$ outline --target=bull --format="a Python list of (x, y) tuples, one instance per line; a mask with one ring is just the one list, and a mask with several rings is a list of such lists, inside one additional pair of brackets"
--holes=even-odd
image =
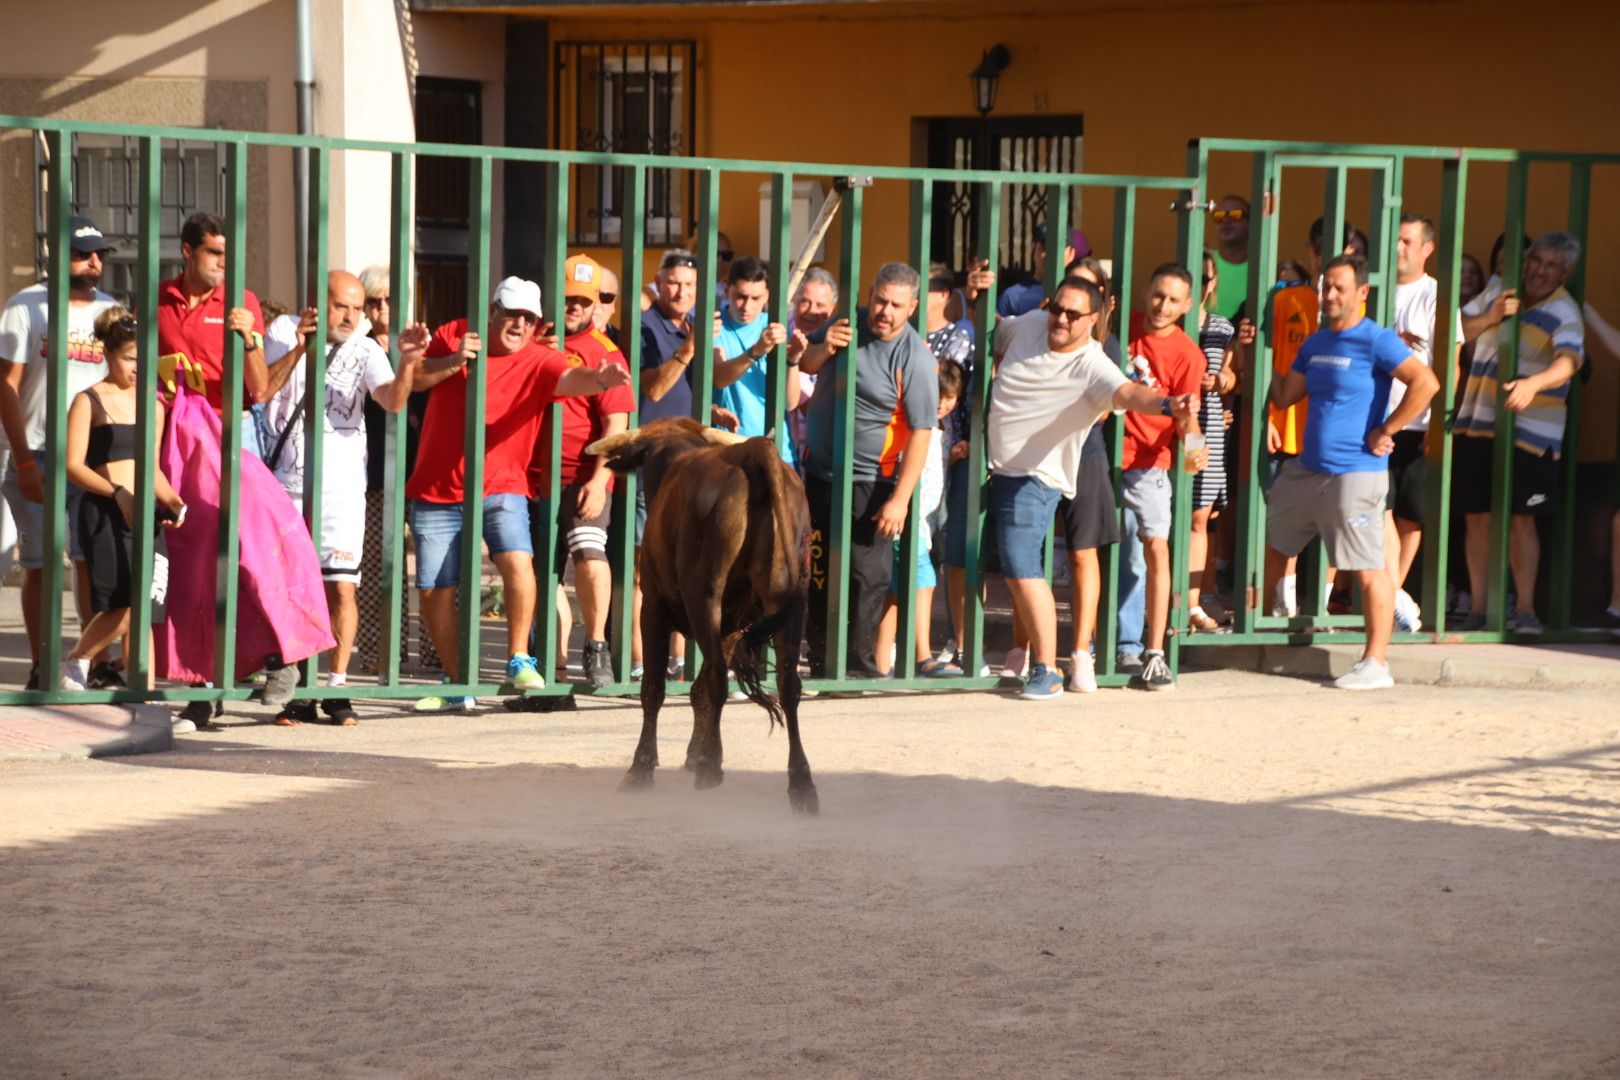
[[(640, 615), (645, 662), (641, 693), (643, 728), (623, 790), (650, 787), (658, 763), (657, 716), (665, 698), (670, 633), (680, 630), (699, 646), (703, 663), (690, 691), (694, 722), (685, 764), (701, 790), (723, 782), (720, 717), (727, 698), (729, 670), (748, 699), (766, 709), (771, 725), (785, 724), (789, 745), (788, 768), (790, 804), (795, 812), (817, 814), (820, 805), (797, 725), (801, 686), (798, 664), (804, 627), (810, 559), (810, 516), (802, 483), (768, 438), (745, 438), (685, 419), (661, 420), (599, 441), (586, 448), (619, 474), (642, 468), (648, 495), (647, 521), (638, 557), (643, 601)], [(765, 643), (774, 646), (777, 697), (763, 688)]]

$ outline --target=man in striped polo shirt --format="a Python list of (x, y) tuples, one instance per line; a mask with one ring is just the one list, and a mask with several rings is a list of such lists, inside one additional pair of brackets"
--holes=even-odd
[[(1489, 523), (1493, 500), (1492, 444), (1499, 394), (1505, 407), (1516, 414), (1511, 493), (1510, 565), (1517, 595), (1516, 631), (1536, 635), (1544, 628), (1535, 613), (1535, 591), (1540, 551), (1536, 518), (1552, 513), (1556, 504), (1569, 383), (1584, 359), (1584, 326), (1580, 306), (1563, 285), (1580, 256), (1580, 242), (1565, 232), (1548, 232), (1537, 239), (1524, 257), (1521, 297), (1496, 279), (1463, 310), (1464, 338), (1476, 346), (1455, 423), (1457, 437), (1453, 472), (1460, 507), (1466, 516), (1466, 549), (1472, 609), (1462, 625), (1464, 630), (1484, 629), (1489, 549)], [(1515, 379), (1498, 384), (1499, 325), (1517, 312), (1519, 316), (1519, 350)]]

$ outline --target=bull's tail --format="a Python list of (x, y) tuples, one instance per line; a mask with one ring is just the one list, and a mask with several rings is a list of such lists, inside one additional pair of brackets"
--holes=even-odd
[[(766, 439), (750, 440), (739, 464), (749, 475), (750, 521), (766, 521), (771, 535), (754, 548), (755, 565), (750, 568), (754, 588), (763, 605), (760, 616), (726, 641), (732, 672), (749, 699), (766, 710), (773, 725), (785, 723), (780, 703), (765, 687), (766, 651), (775, 635), (804, 618), (809, 553), (807, 520), (802, 487), (782, 462), (774, 445)], [(797, 663), (797, 655), (778, 659), (786, 663)]]
[[(752, 623), (743, 630), (730, 635), (725, 644), (730, 658), (729, 665), (739, 687), (751, 701), (765, 709), (772, 727), (784, 724), (784, 715), (778, 700), (766, 687), (766, 650), (772, 638), (794, 618), (802, 617), (802, 605), (793, 605), (791, 609), (780, 609)], [(797, 662), (795, 657), (788, 662)]]

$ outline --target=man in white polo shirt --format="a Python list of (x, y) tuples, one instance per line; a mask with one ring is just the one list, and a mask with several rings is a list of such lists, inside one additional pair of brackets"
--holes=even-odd
[(1042, 548), (1060, 497), (1074, 498), (1081, 448), (1090, 429), (1108, 411), (1118, 409), (1175, 417), (1180, 425), (1196, 418), (1197, 396), (1163, 397), (1143, 384), (1132, 381), (1107, 357), (1091, 331), (1104, 306), (1099, 288), (1087, 279), (1072, 276), (1064, 281), (1048, 306), (1045, 318), (1025, 317), (1014, 331), (994, 382), (988, 418), (988, 458), (992, 475), (988, 508), (997, 533), (1002, 564), (1019, 620), (1029, 629), (1032, 664), (1020, 698), (1045, 701), (1061, 695), (1064, 683), (1056, 670), (1057, 625), (1055, 604), (1042, 567)]

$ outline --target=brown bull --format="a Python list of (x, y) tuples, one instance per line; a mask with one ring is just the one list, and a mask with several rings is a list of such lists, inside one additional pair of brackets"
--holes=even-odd
[[(603, 455), (610, 468), (621, 473), (643, 467), (648, 496), (648, 516), (639, 555), (644, 672), (642, 685), (643, 729), (624, 788), (650, 786), (657, 763), (657, 714), (663, 702), (671, 630), (685, 633), (702, 650), (702, 666), (691, 688), (694, 725), (686, 762), (700, 788), (716, 787), (723, 779), (720, 716), (727, 699), (727, 670), (750, 699), (767, 710), (773, 724), (785, 722), (789, 743), (789, 800), (795, 812), (818, 813), (818, 797), (797, 728), (801, 681), (797, 671), (807, 598), (810, 520), (802, 483), (767, 438), (745, 439), (680, 418), (662, 421), (594, 443), (587, 452)], [(773, 699), (762, 686), (765, 642), (774, 643), (778, 699)]]

